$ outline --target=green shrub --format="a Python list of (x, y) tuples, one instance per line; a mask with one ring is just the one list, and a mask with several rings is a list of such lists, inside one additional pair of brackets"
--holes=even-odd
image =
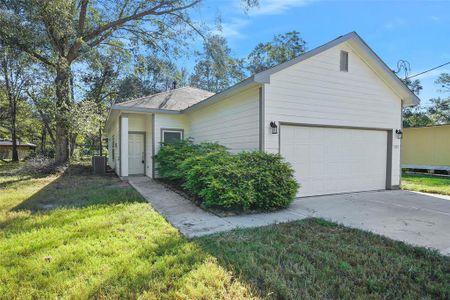
[(193, 194), (201, 199), (203, 205), (207, 207), (217, 207), (235, 210), (247, 210), (253, 207), (256, 197), (251, 178), (248, 177), (248, 173), (240, 165), (239, 157), (226, 152), (214, 152), (204, 155), (200, 155), (189, 158), (182, 165), (183, 172), (186, 176), (183, 187)]
[(174, 181), (183, 181), (185, 176), (180, 168), (182, 162), (188, 158), (197, 155), (205, 154), (211, 152), (220, 151), (225, 152), (226, 148), (225, 147), (215, 143), (206, 143), (194, 144), (190, 138), (173, 144), (166, 144), (162, 143), (160, 151), (154, 156), (156, 164), (156, 170), (161, 177)]
[(292, 168), (284, 161), (280, 155), (258, 152), (248, 152), (237, 154), (231, 154), (221, 145), (209, 143), (195, 144), (189, 139), (176, 144), (163, 146), (155, 158), (158, 165), (157, 169), (160, 176), (180, 182), (185, 190), (195, 196), (207, 207), (215, 207), (232, 210), (262, 210), (267, 211), (287, 207), (293, 200), (299, 187), (294, 178)]
[(261, 152), (246, 152), (239, 154), (240, 166), (248, 172), (247, 176), (252, 178), (256, 196), (255, 209), (262, 210), (268, 210), (281, 208), (285, 208), (292, 202), (296, 195), (299, 185), (294, 179), (293, 170), (288, 163), (284, 161), (281, 155)]

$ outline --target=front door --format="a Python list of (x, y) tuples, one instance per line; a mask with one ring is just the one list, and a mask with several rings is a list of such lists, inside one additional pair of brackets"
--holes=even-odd
[(129, 158), (128, 156), (129, 175), (145, 174), (145, 158), (144, 137), (144, 133), (129, 133), (128, 142), (128, 152)]

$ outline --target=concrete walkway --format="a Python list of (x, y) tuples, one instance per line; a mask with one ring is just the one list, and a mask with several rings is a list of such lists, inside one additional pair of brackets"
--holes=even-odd
[(187, 199), (167, 188), (163, 185), (154, 181), (147, 177), (128, 177), (129, 182), (152, 206), (156, 210), (165, 217), (167, 221), (180, 230), (182, 234), (189, 238), (206, 235), (218, 232), (227, 231), (237, 228), (249, 228), (303, 219), (307, 217), (305, 214), (288, 209), (277, 212), (247, 215), (220, 217), (214, 214), (208, 212), (200, 208)]
[(404, 191), (378, 191), (311, 197), (299, 198), (287, 209), (272, 213), (221, 217), (205, 211), (198, 207), (188, 200), (158, 183), (146, 177), (129, 177), (130, 184), (148, 200), (150, 204), (184, 235), (189, 238), (239, 228), (248, 228), (299, 220), (309, 217), (317, 217), (327, 219), (351, 227), (366, 230), (414, 245), (438, 249), (442, 254), (450, 255), (450, 197)]

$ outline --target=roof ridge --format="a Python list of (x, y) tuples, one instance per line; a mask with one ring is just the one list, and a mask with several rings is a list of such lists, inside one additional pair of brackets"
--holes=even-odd
[(188, 86), (183, 86), (181, 87), (160, 92), (144, 96), (117, 103), (117, 105), (125, 104), (129, 103), (142, 99), (159, 95), (167, 93), (171, 91), (174, 91), (188, 88), (195, 89), (201, 91), (210, 93), (215, 94), (215, 93), (202, 89), (196, 87)]

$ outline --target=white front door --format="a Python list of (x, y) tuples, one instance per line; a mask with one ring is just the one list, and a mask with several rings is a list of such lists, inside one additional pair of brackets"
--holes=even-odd
[(128, 142), (128, 159), (129, 175), (144, 174), (145, 172), (145, 157), (144, 138), (144, 134), (140, 133), (129, 133)]
[(296, 179), (301, 186), (297, 196), (306, 196), (385, 189), (386, 185), (387, 153), (387, 131), (339, 128), (294, 126), (281, 125), (280, 134), (280, 154), (294, 167)]

